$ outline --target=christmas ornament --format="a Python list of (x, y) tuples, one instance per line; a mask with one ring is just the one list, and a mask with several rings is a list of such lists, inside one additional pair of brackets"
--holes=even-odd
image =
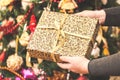
[[(22, 23), (26, 21), (24, 19), (23, 21), (24, 15), (19, 15), (18, 17), (17, 15), (16, 21), (17, 19), (17, 23), (23, 22)], [(21, 24), (20, 23), (20, 25), (21, 25)]]
[(26, 54), (26, 66), (28, 67), (32, 67), (31, 60), (31, 58), (28, 52)]
[(14, 32), (19, 26), (28, 16), (32, 10), (33, 9), (33, 5), (31, 5), (30, 8), (26, 14), (25, 16), (24, 14), (24, 18), (21, 20), (22, 21), (18, 23), (14, 26), (10, 25), (12, 23), (10, 23), (9, 22), (9, 26), (5, 27), (1, 27), (0, 25), (0, 33), (2, 31), (4, 36), (5, 35), (6, 35)]
[(16, 42), (16, 49), (15, 54), (9, 56), (7, 60), (7, 67), (11, 69), (16, 71), (20, 69), (23, 62), (23, 61), (22, 57), (21, 57), (17, 55), (18, 51), (17, 53), (18, 49), (18, 37), (17, 35)]
[(99, 29), (98, 34), (96, 38), (96, 40), (98, 43), (99, 45), (102, 41), (104, 45), (103, 48), (102, 54), (105, 56), (110, 55), (109, 49), (108, 48), (108, 44), (106, 38), (103, 37), (103, 29), (105, 31), (109, 28), (103, 28), (102, 25)]
[(120, 0), (116, 0), (117, 3), (120, 4)]
[(98, 46), (97, 45), (97, 41), (94, 45), (93, 49), (91, 53), (91, 56), (95, 57), (93, 58), (98, 58), (100, 55), (100, 50)]
[(109, 56), (110, 54), (108, 47), (105, 45), (103, 46), (103, 50), (102, 54), (105, 56)]
[(4, 49), (3, 48), (3, 42), (0, 42), (0, 50)]
[(29, 36), (28, 32), (24, 31), (21, 36), (19, 40), (20, 44), (23, 46), (27, 46), (27, 45), (29, 41)]
[(3, 49), (2, 53), (0, 55), (0, 62), (3, 62), (5, 57), (6, 51), (6, 49)]
[(108, 2), (108, 0), (102, 0), (100, 1), (104, 4), (102, 5), (106, 5)]
[(112, 34), (110, 36), (114, 38), (118, 38), (120, 31), (119, 27), (112, 27)]
[(0, 80), (4, 79), (3, 78), (3, 75), (0, 73)]
[(5, 78), (2, 80), (11, 80), (13, 78)]
[(16, 71), (20, 69), (23, 62), (23, 61), (22, 57), (21, 57), (17, 55), (12, 55), (8, 57), (7, 62), (7, 67), (11, 69)]
[(27, 31), (25, 30), (27, 30), (26, 27), (27, 24), (25, 24), (23, 30), (23, 32), (19, 40), (20, 44), (23, 46), (27, 46), (27, 45), (29, 41), (30, 36), (29, 35)]
[(30, 0), (21, 0), (22, 7), (25, 11), (27, 7), (32, 5), (32, 1)]
[(34, 14), (32, 14), (30, 20), (30, 22), (28, 28), (29, 29), (31, 33), (33, 33), (36, 27), (36, 18)]
[(3, 31), (1, 31), (0, 34), (0, 41), (3, 37)]
[(31, 80), (37, 80), (37, 76), (36, 76), (31, 68), (27, 68), (29, 69), (22, 69), (21, 72), (22, 76), (23, 75), (26, 80), (30, 79)]
[(13, 2), (15, 0), (0, 0), (0, 6), (7, 6)]
[(103, 44), (103, 49), (102, 53), (105, 57), (106, 56), (110, 55), (109, 49), (107, 41), (103, 36), (102, 39), (104, 46)]
[(74, 11), (73, 10), (78, 7), (78, 6), (74, 0), (61, 0), (58, 5), (58, 8), (62, 9), (61, 12), (66, 12), (66, 10), (69, 10), (68, 13), (73, 13)]
[(102, 26), (101, 28), (100, 26), (97, 37), (96, 36), (96, 40), (98, 43), (99, 45), (101, 43), (103, 36)]
[(15, 25), (14, 24), (14, 19), (10, 17), (7, 21), (6, 19), (2, 21), (1, 27), (6, 27)]
[(0, 50), (4, 49), (3, 48), (3, 42), (0, 42)]

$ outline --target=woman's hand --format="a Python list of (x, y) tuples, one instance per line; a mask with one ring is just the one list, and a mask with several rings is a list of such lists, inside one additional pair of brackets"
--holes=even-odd
[(105, 22), (106, 14), (104, 10), (94, 10), (96, 11), (90, 10), (85, 10), (83, 11), (75, 14), (77, 15), (86, 17), (95, 18), (99, 20), (99, 24), (103, 24)]
[(67, 69), (73, 72), (83, 74), (88, 74), (89, 73), (88, 70), (88, 66), (89, 60), (83, 56), (70, 57), (66, 56), (61, 56), (60, 59), (64, 62), (66, 63), (57, 63), (59, 67), (64, 68), (62, 69)]

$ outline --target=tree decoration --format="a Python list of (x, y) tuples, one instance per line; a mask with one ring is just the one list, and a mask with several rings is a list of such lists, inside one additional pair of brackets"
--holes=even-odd
[(77, 3), (73, 0), (61, 0), (58, 5), (58, 8), (62, 9), (61, 10), (61, 12), (66, 12), (66, 10), (69, 10), (68, 13), (73, 13), (75, 8), (79, 7), (78, 6)]
[(37, 76), (36, 76), (31, 68), (27, 68), (29, 69), (22, 69), (21, 72), (25, 79), (36, 80), (37, 80)]
[(119, 4), (120, 4), (120, 0), (115, 1)]
[(104, 6), (105, 5), (106, 5), (108, 1), (109, 0), (101, 0)]
[(8, 34), (13, 33), (13, 31), (15, 31), (19, 26), (28, 16), (32, 10), (33, 8), (33, 4), (28, 11), (24, 16), (25, 17), (21, 20), (22, 21), (18, 23), (14, 26), (11, 26), (10, 24), (12, 23), (9, 23), (9, 25), (10, 26), (2, 27), (0, 25), (0, 33), (2, 30), (3, 34), (3, 35), (7, 35)]
[(110, 54), (108, 46), (104, 44), (103, 47), (103, 51), (102, 52), (103, 56), (109, 56)]
[(0, 55), (0, 62), (3, 62), (5, 57), (6, 51), (6, 49), (3, 49), (2, 53)]
[[(24, 24), (25, 20), (22, 19), (24, 18), (24, 15), (18, 15), (16, 19), (17, 20), (17, 23), (20, 23), (22, 21), (22, 23)], [(20, 24), (22, 26), (22, 24)], [(23, 21), (22, 20), (23, 20)]]
[(37, 24), (35, 15), (33, 13), (30, 18), (30, 22), (28, 26), (28, 30), (29, 29), (31, 33), (33, 33), (35, 29)]
[(7, 6), (13, 2), (15, 0), (0, 0), (0, 6)]
[(3, 48), (3, 42), (0, 42), (0, 50), (4, 49)]
[(98, 58), (100, 55), (100, 50), (98, 46), (97, 41), (94, 45), (93, 49), (91, 53), (91, 56), (93, 56), (93, 58)]
[(26, 9), (26, 8), (32, 4), (32, 1), (30, 0), (21, 0), (22, 7), (25, 11)]
[(3, 31), (1, 31), (0, 34), (0, 41), (3, 37)]
[(17, 35), (16, 44), (16, 49), (15, 54), (9, 56), (7, 60), (7, 67), (12, 69), (13, 70), (17, 71), (18, 70), (20, 69), (23, 62), (23, 61), (22, 57), (18, 56), (17, 52), (18, 54), (18, 37)]
[(26, 27), (27, 24), (25, 24), (23, 30), (22, 34), (19, 40), (20, 44), (23, 46), (27, 46), (27, 45), (29, 41), (30, 36), (29, 35), (27, 31), (25, 30), (27, 30)]

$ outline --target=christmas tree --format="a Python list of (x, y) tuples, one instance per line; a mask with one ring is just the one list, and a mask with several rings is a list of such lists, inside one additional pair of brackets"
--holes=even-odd
[[(24, 80), (67, 80), (65, 79), (69, 76), (66, 74), (71, 74), (70, 79), (73, 80), (77, 79), (79, 76), (79, 74), (76, 74), (72, 72), (68, 73), (67, 71), (60, 68), (56, 65), (56, 63), (44, 60), (34, 58), (30, 58), (29, 53), (28, 55), (26, 47), (35, 29), (37, 24), (44, 9), (48, 9), (52, 11), (58, 12), (62, 12), (64, 11), (62, 7), (60, 6), (58, 6), (60, 2), (60, 0), (0, 0), (0, 80)], [(75, 8), (67, 13), (76, 13), (87, 9), (92, 10), (106, 8), (120, 5), (115, 1), (117, 0), (77, 0), (75, 1), (76, 5)], [(118, 43), (119, 41), (119, 36), (115, 37), (111, 37), (113, 38), (107, 37), (107, 39), (112, 40), (117, 40)], [(113, 49), (117, 50), (116, 51), (120, 49), (119, 47)], [(107, 35), (106, 32), (104, 36), (109, 35), (109, 31)], [(110, 44), (109, 43), (108, 46), (111, 45), (112, 47), (115, 45)], [(115, 50), (110, 51), (111, 52)]]

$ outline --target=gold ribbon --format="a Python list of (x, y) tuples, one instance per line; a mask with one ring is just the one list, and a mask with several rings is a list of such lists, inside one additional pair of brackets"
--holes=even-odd
[(53, 48), (50, 52), (52, 54), (50, 54), (54, 62), (56, 62), (56, 58), (55, 57), (54, 52), (64, 45), (64, 43), (66, 39), (64, 38), (66, 38), (65, 33), (75, 36), (80, 37), (86, 39), (90, 39), (92, 38), (88, 36), (84, 36), (79, 34), (79, 35), (72, 33), (64, 31), (62, 29), (66, 19), (67, 19), (68, 15), (67, 13), (64, 13), (64, 17), (61, 22), (60, 25), (56, 22), (55, 23), (56, 28), (52, 27), (44, 26), (39, 27), (42, 28), (49, 29), (53, 29), (57, 30), (57, 42), (55, 42)]
[[(54, 52), (60, 48), (60, 47), (64, 45), (65, 39), (65, 34), (62, 30), (63, 25), (65, 21), (67, 18), (68, 14), (65, 13), (64, 15), (64, 19), (62, 20), (59, 27), (57, 27), (57, 31), (58, 29), (57, 34), (57, 42), (55, 44), (54, 48), (50, 51), (51, 53), (51, 57), (52, 57), (54, 62), (56, 62), (56, 61), (55, 57)], [(59, 24), (56, 23), (55, 25), (58, 26)]]
[(56, 28), (45, 27), (41, 27), (41, 28), (52, 29), (56, 29), (57, 31), (57, 42), (53, 44), (55, 44), (53, 48), (50, 52), (51, 52), (51, 56), (54, 62), (56, 62), (56, 61), (55, 57), (54, 52), (60, 48), (62, 45), (63, 47), (63, 45), (65, 41), (65, 35), (63, 31), (62, 30), (63, 25), (68, 15), (68, 14), (65, 13), (64, 16), (64, 18), (61, 22), (59, 27), (58, 25), (60, 24), (55, 23), (56, 27)]

